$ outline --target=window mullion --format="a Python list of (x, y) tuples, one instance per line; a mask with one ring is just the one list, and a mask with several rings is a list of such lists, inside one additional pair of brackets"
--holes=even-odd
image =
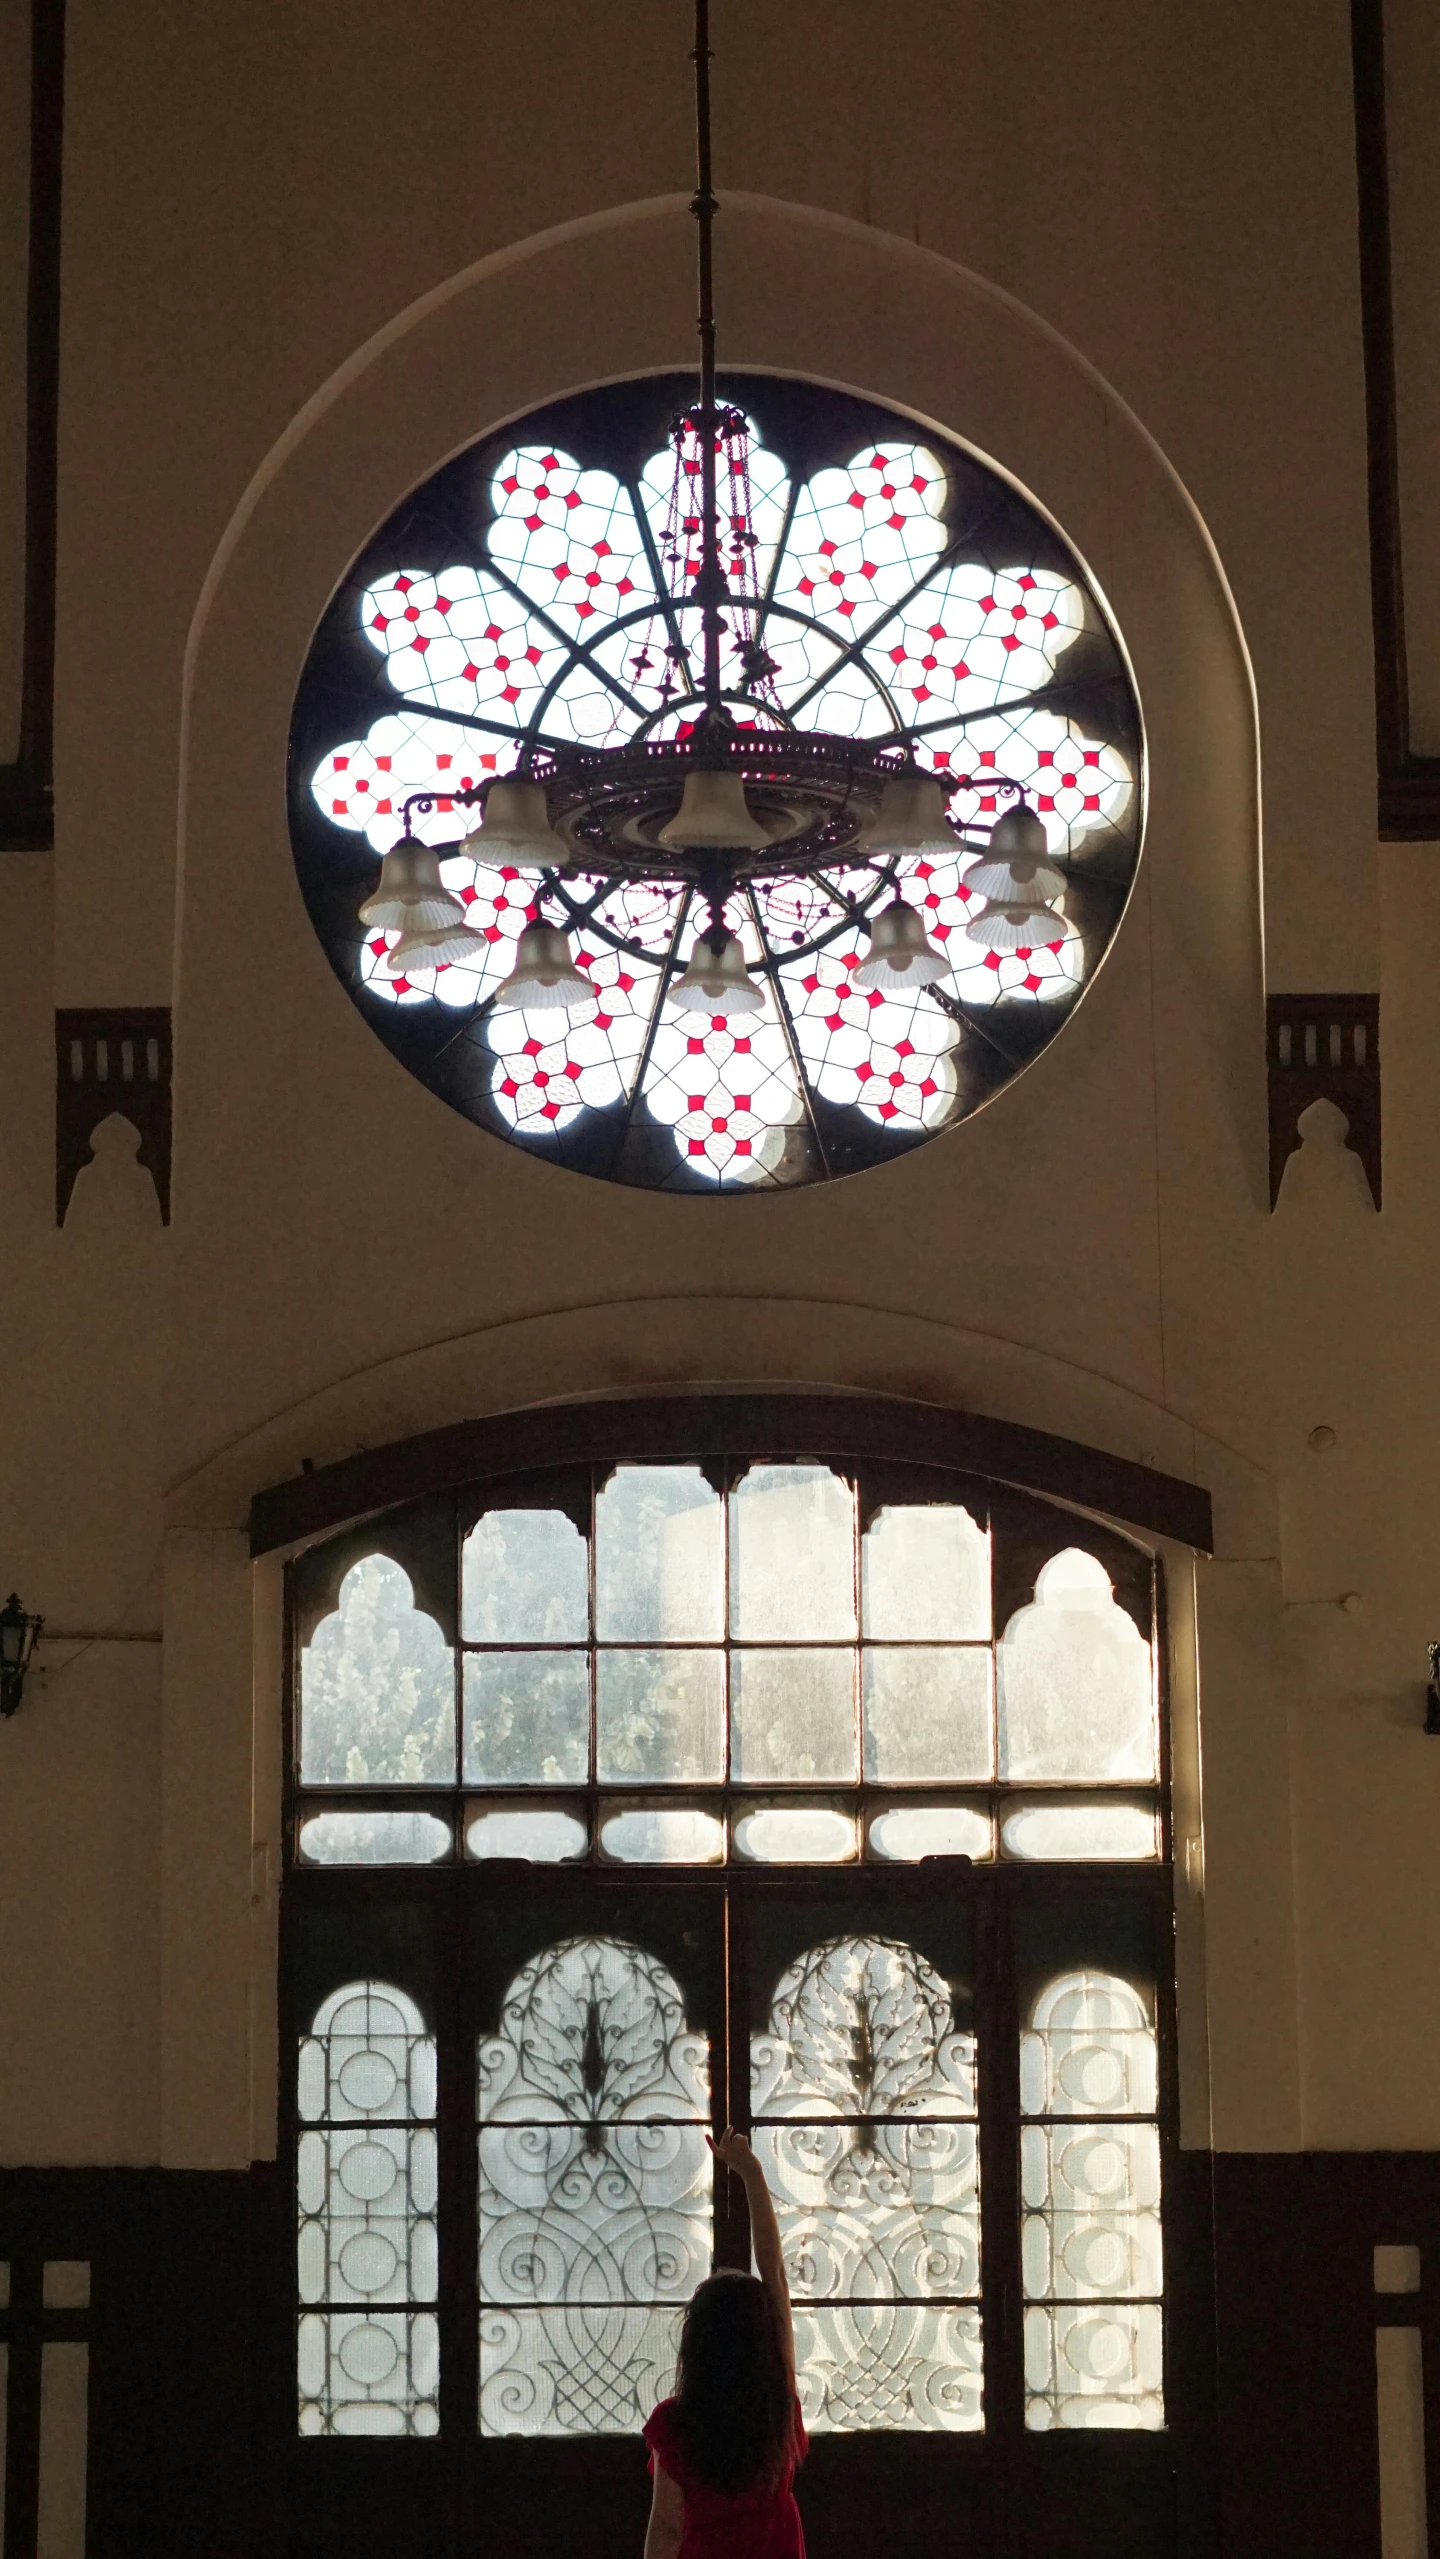
[(988, 2437), (1006, 2456), (999, 2467), (1006, 2475), (1023, 2430), (1023, 2304), (1021, 2299), (1019, 2137), (1019, 2012), (1011, 1925), (1011, 1877), (1005, 1870), (976, 1871), (976, 2000), (985, 2429)]

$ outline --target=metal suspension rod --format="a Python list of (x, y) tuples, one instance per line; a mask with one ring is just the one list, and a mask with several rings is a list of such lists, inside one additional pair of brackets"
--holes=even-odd
[(717, 420), (712, 238), (717, 202), (713, 189), (709, 65), (709, 0), (696, 0), (694, 53), (697, 145), (697, 189), (691, 203), (698, 227), (698, 328), (700, 343), (701, 561), (693, 592), (703, 614), (703, 687), (708, 711), (719, 712), (722, 695), (720, 670), (721, 608), (728, 599), (728, 589), (721, 565), (718, 535), (717, 474)]

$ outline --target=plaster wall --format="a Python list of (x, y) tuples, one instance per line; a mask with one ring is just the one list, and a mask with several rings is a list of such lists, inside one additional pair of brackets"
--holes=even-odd
[[(1438, 1919), (1423, 1852), (1440, 1766), (1416, 1731), (1436, 1521), (1427, 1461), (1433, 1361), (1424, 1337), (1437, 1057), (1423, 973), (1426, 852), (1385, 858), (1386, 1214), (1375, 1220), (1341, 1162), (1307, 1146), (1272, 1222), (1263, 1165), (1262, 938), (1272, 985), (1374, 982), (1373, 741), (1345, 11), (1333, 3), (1240, 10), (903, 5), (881, 29), (868, 12), (723, 1), (716, 33), (743, 74), (720, 85), (721, 291), (732, 361), (806, 372), (899, 404), (969, 440), (1025, 484), (1081, 548), (1132, 650), (1153, 756), (1149, 850), (1118, 942), (1065, 1037), (978, 1120), (885, 1171), (778, 1200), (666, 1200), (566, 1177), (476, 1133), (403, 1077), (338, 989), (304, 919), (285, 840), (282, 767), (290, 701), (312, 628), (353, 551), (406, 488), (500, 418), (591, 380), (691, 359), (690, 222), (685, 91), (684, 28), (658, 0), (505, 14), (223, 6), (194, 18), (71, 3), (57, 859), (6, 860), (0, 1285), (20, 1391), (0, 1460), (5, 1572), (62, 1627), (166, 1632), (165, 1649), (61, 1649), (1, 1745), (0, 1876), (27, 1953), (0, 1983), (0, 2159), (240, 2166), (272, 2143), (278, 1592), (246, 1565), (238, 1534), (255, 1487), (363, 1444), (520, 1402), (652, 1385), (798, 1383), (883, 1389), (1035, 1423), (1208, 1483), (1220, 1544), (1177, 1620), (1179, 1694), (1200, 1708), (1185, 1810), (1186, 2139), (1236, 2149), (1434, 2144), (1440, 2088), (1417, 2018)], [(107, 1148), (56, 1235), (48, 1148), (52, 1003), (168, 1000), (177, 1003), (176, 1225), (161, 1235), (143, 1178)], [(1268, 804), (1263, 929), (1253, 667)], [(1304, 1445), (1316, 1419), (1339, 1433), (1324, 1468)]]

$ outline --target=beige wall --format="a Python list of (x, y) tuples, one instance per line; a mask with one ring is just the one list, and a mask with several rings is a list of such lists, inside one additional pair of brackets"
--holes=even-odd
[[(587, 380), (688, 361), (693, 347), (683, 11), (641, 0), (605, 10), (109, 9), (71, 0), (57, 857), (0, 866), (8, 1002), (0, 1022), (0, 1282), (20, 1415), (0, 1448), (0, 1571), (63, 1627), (166, 1629), (165, 1647), (64, 1649), (0, 1742), (0, 1879), (28, 1957), (0, 1974), (0, 2158), (241, 2163), (270, 2139), (278, 1692), (275, 1577), (254, 1589), (237, 1532), (257, 1485), (410, 1428), (565, 1393), (759, 1380), (873, 1387), (1011, 1416), (1198, 1477), (1215, 1491), (1220, 1549), (1176, 1614), (1180, 1708), (1200, 1718), (1187, 1766), (1184, 1942), (1187, 2138), (1234, 2148), (1440, 2140), (1440, 2093), (1420, 2002), (1437, 1905), (1422, 1851), (1440, 1758), (1415, 1732), (1433, 1585), (1426, 1316), (1435, 1056), (1425, 852), (1384, 859), (1387, 1201), (1377, 1220), (1337, 1166), (1307, 1148), (1271, 1220), (1263, 1156), (1262, 947), (1273, 986), (1374, 984), (1379, 905), (1344, 7), (899, 6), (889, 13), (718, 0), (722, 311), (733, 361), (815, 373), (929, 417), (1015, 473), (1081, 548), (1131, 648), (1151, 745), (1152, 821), (1138, 888), (1111, 955), (1066, 1036), (976, 1121), (882, 1172), (771, 1201), (667, 1199), (567, 1177), (473, 1130), (401, 1074), (339, 990), (303, 916), (284, 831), (283, 764), (290, 700), (314, 623), (357, 545), (406, 488), (500, 418)], [(175, 1227), (161, 1235), (134, 1167), (106, 1152), (54, 1234), (48, 1118), (52, 1003), (169, 1001), (178, 1008)], [(1254, 699), (1266, 790), (1263, 942)], [(1285, 1606), (1355, 1587), (1360, 1611)], [(1316, 1420), (1339, 1434), (1326, 1461), (1304, 1446)]]

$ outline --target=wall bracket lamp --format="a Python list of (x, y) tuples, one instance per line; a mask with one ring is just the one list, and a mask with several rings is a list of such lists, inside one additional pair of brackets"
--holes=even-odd
[(24, 1611), (17, 1594), (12, 1592), (0, 1614), (0, 1715), (11, 1717), (19, 1707), (36, 1640), (43, 1626), (43, 1616)]

